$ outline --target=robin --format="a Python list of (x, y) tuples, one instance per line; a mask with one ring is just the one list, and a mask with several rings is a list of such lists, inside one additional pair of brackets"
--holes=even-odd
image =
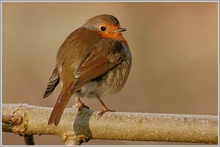
[(101, 99), (104, 96), (113, 94), (122, 89), (126, 82), (130, 71), (132, 58), (127, 41), (123, 37), (121, 32), (126, 31), (126, 28), (121, 28), (118, 19), (111, 15), (103, 14), (94, 17), (90, 19), (81, 27), (72, 32), (66, 39), (60, 47), (57, 53), (56, 60), (56, 65), (53, 71), (43, 97), (46, 98), (52, 93), (60, 81), (62, 89), (50, 116), (48, 123), (58, 125), (65, 107), (71, 96), (75, 95), (75, 100), (79, 107), (79, 109), (88, 107), (81, 102), (80, 98), (86, 97), (89, 98), (97, 98), (100, 102), (103, 108), (99, 115), (102, 116), (105, 112), (110, 111)]

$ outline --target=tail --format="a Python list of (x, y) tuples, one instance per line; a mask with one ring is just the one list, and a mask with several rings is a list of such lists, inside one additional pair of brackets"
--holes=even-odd
[(59, 123), (63, 112), (71, 96), (71, 94), (70, 93), (65, 91), (64, 93), (63, 90), (62, 90), (53, 109), (52, 112), (48, 121), (48, 125), (52, 124), (53, 122), (55, 125), (59, 125), (57, 124)]

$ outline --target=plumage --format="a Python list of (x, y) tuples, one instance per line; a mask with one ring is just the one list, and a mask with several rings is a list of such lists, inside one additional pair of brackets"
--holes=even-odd
[(127, 30), (120, 27), (119, 21), (115, 17), (111, 15), (100, 15), (90, 19), (81, 27), (72, 32), (66, 39), (60, 47), (57, 53), (56, 61), (57, 60), (56, 66), (49, 81), (44, 97), (49, 96), (53, 91), (59, 82), (60, 80), (61, 82), (62, 89), (60, 94), (49, 119), (48, 124), (54, 123), (56, 126), (59, 122), (62, 114), (67, 103), (72, 95), (74, 95), (79, 98), (85, 97), (90, 98), (96, 98), (100, 101), (103, 106), (103, 111), (99, 113), (102, 114), (108, 110), (100, 98), (101, 97), (115, 93), (119, 91), (124, 85), (126, 81), (130, 71), (131, 63), (131, 54), (128, 45), (126, 41), (122, 36), (121, 32)]
[(50, 78), (49, 79), (49, 83), (48, 84), (45, 92), (43, 98), (45, 98), (52, 94), (52, 93), (57, 85), (59, 84), (59, 76), (58, 67), (55, 67), (53, 72)]

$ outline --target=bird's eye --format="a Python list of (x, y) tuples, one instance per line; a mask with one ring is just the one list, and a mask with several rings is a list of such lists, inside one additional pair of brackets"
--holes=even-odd
[(101, 30), (104, 31), (106, 30), (106, 27), (102, 26), (101, 25)]

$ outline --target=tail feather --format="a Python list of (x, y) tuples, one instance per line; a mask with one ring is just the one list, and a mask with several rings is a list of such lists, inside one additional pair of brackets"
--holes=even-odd
[(62, 92), (61, 90), (61, 92), (53, 109), (49, 119), (48, 121), (48, 125), (52, 124), (53, 122), (55, 125), (59, 125), (57, 124), (59, 123), (63, 112), (71, 96), (72, 95), (67, 92)]

